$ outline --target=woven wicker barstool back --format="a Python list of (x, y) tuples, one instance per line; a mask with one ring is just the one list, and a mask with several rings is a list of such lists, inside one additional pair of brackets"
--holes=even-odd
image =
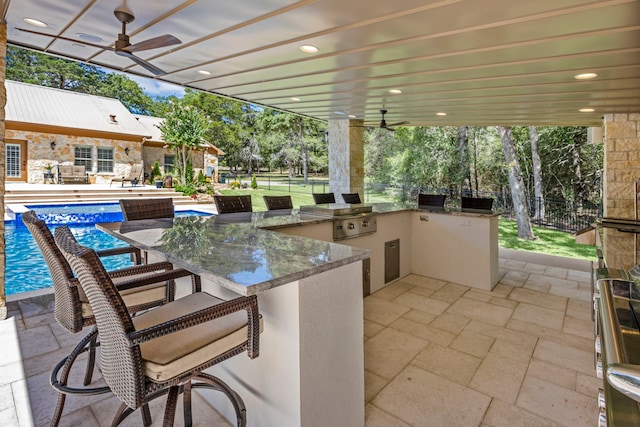
[(312, 193), (312, 196), (315, 204), (324, 204), (335, 203), (335, 197), (333, 193)]
[(132, 333), (135, 329), (127, 308), (118, 291), (95, 252), (91, 249), (79, 245), (71, 235), (67, 226), (55, 228), (55, 240), (67, 260), (75, 271), (93, 310), (99, 332), (101, 344), (100, 366), (103, 377), (115, 395), (132, 408), (137, 408), (142, 405), (145, 394), (145, 377), (141, 367), (142, 361), (139, 346), (131, 346), (126, 334)]
[(362, 204), (361, 199), (359, 193), (342, 193), (342, 197), (344, 202), (350, 204)]
[(125, 221), (141, 220), (146, 219), (174, 218), (175, 214), (173, 200), (172, 198), (147, 198), (145, 199), (122, 199), (119, 201)]
[(215, 195), (214, 200), (217, 210), (218, 214), (230, 213), (247, 212), (252, 212), (252, 204), (250, 195), (234, 196), (227, 196)]
[(54, 296), (54, 315), (57, 322), (72, 333), (80, 332), (84, 326), (94, 323), (92, 319), (83, 319), (81, 312), (81, 303), (78, 286), (78, 282), (74, 276), (73, 271), (55, 243), (54, 237), (44, 221), (39, 218), (35, 212), (29, 211), (22, 214), (22, 219), (38, 245), (44, 257), (53, 280)]
[(268, 210), (276, 210), (289, 209), (293, 209), (292, 201), (291, 196), (285, 195), (287, 196), (263, 196), (266, 205)]

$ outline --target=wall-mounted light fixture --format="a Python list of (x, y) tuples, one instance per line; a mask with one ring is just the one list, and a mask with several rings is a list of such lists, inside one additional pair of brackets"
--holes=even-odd
[(55, 149), (56, 145), (55, 140), (52, 140), (50, 143), (50, 147), (53, 151)]
[(130, 151), (128, 147), (126, 147), (124, 151), (126, 152), (124, 153), (128, 156), (129, 155), (129, 151)]

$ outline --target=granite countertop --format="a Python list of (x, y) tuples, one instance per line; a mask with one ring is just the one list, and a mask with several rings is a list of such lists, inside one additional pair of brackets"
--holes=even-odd
[[(253, 223), (265, 220), (264, 215), (248, 214), (229, 214), (209, 217), (195, 216), (170, 219), (148, 220), (97, 224), (99, 229), (144, 250), (161, 254), (177, 266), (187, 269), (217, 284), (242, 295), (251, 295), (370, 257), (369, 251), (339, 244), (298, 237), (261, 229)], [(318, 221), (316, 216), (310, 222)], [(267, 216), (266, 221), (272, 220)]]
[[(148, 220), (98, 224), (99, 229), (144, 250), (161, 254), (174, 264), (198, 274), (213, 282), (242, 295), (250, 295), (370, 257), (369, 251), (335, 243), (321, 241), (274, 232), (282, 228), (332, 222), (331, 217), (302, 213), (297, 209), (272, 211), (226, 214), (208, 217), (196, 216), (170, 219)], [(416, 205), (393, 203), (372, 204), (373, 212), (382, 215), (405, 211), (438, 213), (468, 216), (497, 216), (499, 212), (463, 212), (459, 210), (433, 209)]]

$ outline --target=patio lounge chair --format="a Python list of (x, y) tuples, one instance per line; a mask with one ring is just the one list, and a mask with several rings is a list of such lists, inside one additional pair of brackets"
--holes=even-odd
[[(53, 282), (55, 307), (54, 315), (57, 322), (71, 333), (78, 333), (86, 326), (95, 325), (95, 318), (86, 296), (73, 273), (71, 268), (55, 243), (54, 238), (46, 224), (32, 210), (22, 214), (22, 220), (30, 231), (39, 247), (49, 268)], [(174, 299), (175, 291), (174, 279), (181, 277), (191, 276), (193, 281), (200, 281), (199, 277), (195, 276), (183, 269), (175, 269), (167, 262), (153, 264), (138, 265), (107, 273), (117, 282), (117, 286), (128, 309), (132, 313), (161, 305)], [(95, 328), (83, 338), (69, 355), (62, 359), (54, 369), (51, 376), (51, 383), (59, 392), (57, 405), (51, 421), (51, 426), (57, 426), (64, 408), (66, 394), (96, 394), (108, 392), (109, 388), (78, 389), (67, 387), (67, 381), (73, 364), (78, 356), (85, 351), (89, 352), (84, 381), (86, 387), (91, 381), (95, 359), (95, 349), (97, 345), (97, 329)], [(118, 255), (138, 251), (136, 248), (126, 247), (104, 250), (97, 253), (102, 256)]]
[(291, 196), (263, 196), (267, 209), (271, 210), (293, 209)]
[(127, 176), (115, 176), (110, 180), (110, 185), (115, 182), (121, 182), (121, 186), (123, 187), (125, 182), (129, 182), (133, 186), (137, 186), (138, 184), (143, 182), (143, 164), (133, 164), (130, 171)]
[[(56, 242), (76, 273), (94, 311), (101, 341), (100, 365), (104, 380), (122, 403), (111, 424), (116, 427), (137, 408), (143, 407), (157, 397), (167, 394), (163, 426), (173, 426), (178, 395), (183, 392), (184, 425), (192, 425), (191, 402), (191, 391), (194, 387), (212, 389), (221, 392), (228, 397), (235, 410), (238, 426), (246, 426), (246, 411), (242, 398), (221, 380), (202, 371), (212, 366), (245, 351), (251, 359), (259, 356), (259, 337), (262, 324), (256, 296), (242, 296), (226, 302), (203, 292), (190, 295), (132, 318), (121, 295), (93, 250), (80, 245), (61, 227), (54, 232)], [(150, 425), (150, 419), (143, 415), (144, 426)]]

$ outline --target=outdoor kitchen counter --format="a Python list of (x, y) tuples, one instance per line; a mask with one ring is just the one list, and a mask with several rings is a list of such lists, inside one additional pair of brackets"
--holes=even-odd
[[(202, 280), (202, 291), (226, 300), (242, 295), (257, 295), (259, 310), (263, 317), (264, 329), (260, 337), (260, 356), (252, 360), (246, 357), (233, 358), (206, 370), (222, 379), (242, 397), (247, 408), (247, 427), (346, 426), (360, 427), (364, 425), (364, 374), (362, 272), (362, 260), (369, 258), (368, 250), (261, 229), (264, 224), (301, 223), (316, 224), (327, 219), (307, 218), (295, 213), (271, 218), (265, 213), (229, 214), (208, 217), (198, 216), (99, 224), (98, 228), (149, 253), (151, 259), (160, 258), (199, 274)], [(204, 397), (234, 425), (235, 414), (222, 393), (201, 393)], [(191, 289), (188, 282), (179, 284), (178, 296)]]

